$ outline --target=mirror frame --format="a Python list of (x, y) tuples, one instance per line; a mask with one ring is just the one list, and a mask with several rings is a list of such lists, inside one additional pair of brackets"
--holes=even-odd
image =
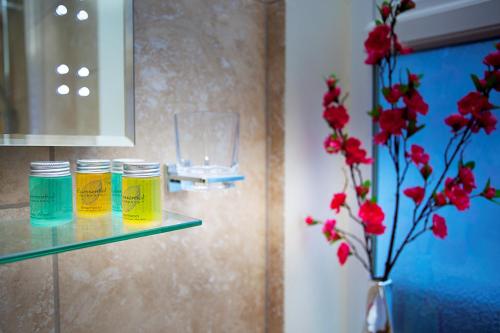
[[(133, 147), (135, 144), (135, 115), (134, 82), (134, 61), (133, 10), (133, 0), (124, 0), (124, 48), (125, 80), (124, 84), (125, 88), (125, 123), (123, 136), (106, 136), (102, 135), (98, 136), (88, 135), (60, 135), (4, 134), (0, 133), (0, 146), (74, 146), (93, 147), (97, 146), (102, 147)], [(101, 110), (103, 113), (107, 110)]]

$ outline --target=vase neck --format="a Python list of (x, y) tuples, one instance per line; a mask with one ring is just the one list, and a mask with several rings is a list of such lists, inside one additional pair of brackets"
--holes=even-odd
[(392, 280), (390, 279), (372, 279), (372, 283), (377, 285), (383, 287), (387, 286), (392, 285)]

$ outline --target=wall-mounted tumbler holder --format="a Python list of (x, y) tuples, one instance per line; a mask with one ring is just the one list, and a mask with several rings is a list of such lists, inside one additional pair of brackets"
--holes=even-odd
[(235, 182), (244, 180), (244, 176), (239, 174), (238, 156), (239, 138), (239, 114), (229, 112), (210, 112), (189, 112), (179, 113), (174, 115), (177, 158), (177, 164), (170, 164), (165, 167), (165, 177), (169, 192), (175, 192), (184, 190), (199, 191), (230, 188), (235, 186)]
[(165, 166), (165, 178), (167, 182), (168, 192), (189, 191), (199, 191), (217, 189), (225, 189), (235, 187), (235, 182), (244, 180), (244, 176), (240, 175), (214, 176), (191, 176), (181, 175), (177, 173), (177, 168), (175, 164)]

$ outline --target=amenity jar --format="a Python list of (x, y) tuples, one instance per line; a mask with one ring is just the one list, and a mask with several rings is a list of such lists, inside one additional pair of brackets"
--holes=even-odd
[(31, 162), (31, 171), (29, 179), (30, 205), (30, 216), (32, 224), (47, 224), (49, 225), (71, 221), (73, 217), (72, 180), (69, 161), (38, 161), (36, 162)]
[(161, 197), (160, 164), (158, 163), (134, 162), (136, 163), (125, 163), (123, 167), (122, 190), (122, 201), (123, 219), (124, 223), (140, 223), (161, 221), (162, 216)]
[(111, 213), (111, 164), (110, 160), (92, 160), (78, 160), (76, 172), (76, 197), (77, 215), (80, 217), (98, 217)]
[(114, 159), (112, 162), (111, 186), (112, 188), (112, 210), (113, 214), (122, 214), (122, 184), (123, 164), (126, 163), (141, 162), (144, 160), (138, 159)]

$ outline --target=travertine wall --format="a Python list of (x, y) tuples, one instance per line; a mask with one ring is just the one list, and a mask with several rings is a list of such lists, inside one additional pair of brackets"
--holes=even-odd
[[(282, 331), (282, 233), (279, 214), (274, 209), (282, 209), (280, 142), (282, 135), (280, 123), (282, 108), (282, 86), (267, 84), (271, 78), (282, 81), (283, 41), (278, 33), (267, 39), (266, 30), (270, 23), (277, 28), (283, 24), (284, 4), (275, 9), (254, 0), (189, 0), (177, 1), (150, 0), (134, 2), (135, 49), (136, 146), (132, 148), (55, 148), (55, 159), (99, 158), (134, 157), (166, 163), (176, 160), (172, 119), (174, 112), (197, 110), (221, 110), (239, 112), (241, 116), (240, 159), (241, 171), (247, 178), (234, 189), (204, 193), (165, 193), (164, 200), (167, 209), (202, 218), (205, 223), (202, 227), (61, 254), (56, 258), (48, 257), (0, 266), (0, 331), (11, 332), (138, 332), (243, 332)], [(27, 180), (29, 161), (49, 158), (49, 148), (0, 147), (0, 208), (27, 202)], [(2, 209), (0, 218), (13, 215), (14, 209)], [(271, 136), (268, 128), (277, 128)], [(270, 178), (268, 170), (277, 170)], [(272, 96), (272, 104), (265, 96)]]

